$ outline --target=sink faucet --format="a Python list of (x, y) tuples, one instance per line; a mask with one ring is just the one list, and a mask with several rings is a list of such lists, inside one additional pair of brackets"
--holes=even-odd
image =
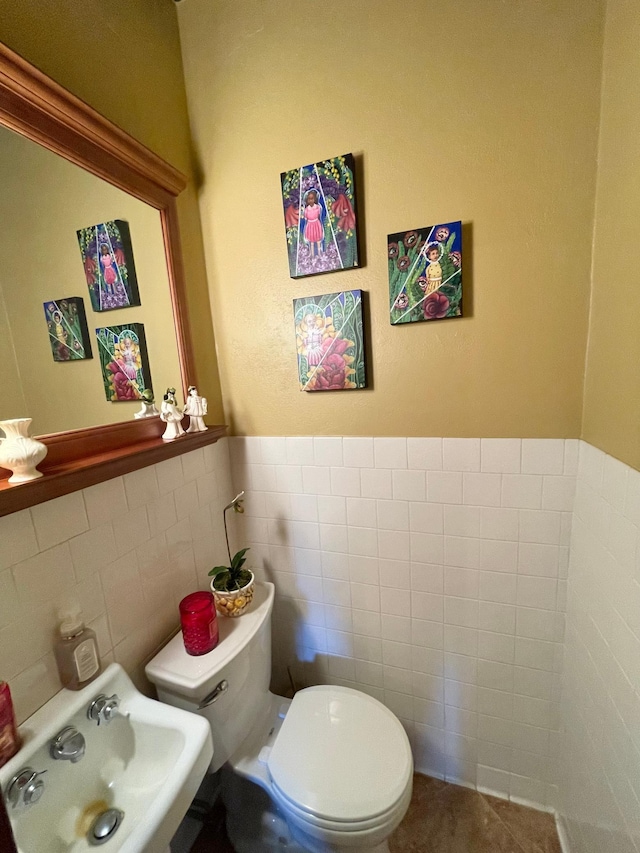
[(102, 722), (106, 724), (110, 723), (116, 716), (119, 716), (119, 708), (120, 700), (116, 693), (109, 698), (104, 694), (99, 694), (91, 703), (87, 711), (87, 715), (88, 719), (95, 722), (99, 725)]
[(50, 753), (52, 758), (56, 760), (68, 760), (75, 764), (81, 760), (85, 754), (86, 744), (84, 736), (73, 727), (70, 726), (63, 729), (52, 742), (50, 746)]

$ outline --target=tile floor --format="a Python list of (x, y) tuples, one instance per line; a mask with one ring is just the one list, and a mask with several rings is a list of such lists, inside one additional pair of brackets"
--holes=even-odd
[(552, 815), (527, 808), (465, 788), (415, 773), (412, 801), (406, 816), (389, 841), (390, 853), (562, 853)]
[[(506, 801), (415, 773), (412, 801), (407, 814), (389, 841), (390, 853), (562, 853), (553, 817), (548, 814), (523, 807)], [(215, 806), (207, 817), (190, 853), (234, 853), (224, 830), (224, 815), (221, 806)]]

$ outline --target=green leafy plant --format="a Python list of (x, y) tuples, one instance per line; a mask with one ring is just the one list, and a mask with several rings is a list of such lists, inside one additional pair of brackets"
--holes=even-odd
[(250, 570), (243, 568), (246, 560), (245, 554), (250, 548), (244, 548), (237, 552), (230, 562), (230, 566), (218, 566), (209, 571), (209, 576), (214, 576), (213, 585), (215, 590), (231, 592), (238, 590), (247, 585), (252, 580), (252, 574)]
[(242, 491), (223, 509), (223, 517), (229, 565), (216, 566), (209, 571), (208, 575), (214, 577), (213, 584), (214, 589), (223, 592), (231, 592), (239, 590), (250, 582), (253, 576), (251, 571), (243, 567), (246, 561), (246, 554), (249, 548), (241, 549), (231, 558), (226, 518), (226, 512), (230, 509), (239, 514), (245, 513), (242, 501), (245, 492)]

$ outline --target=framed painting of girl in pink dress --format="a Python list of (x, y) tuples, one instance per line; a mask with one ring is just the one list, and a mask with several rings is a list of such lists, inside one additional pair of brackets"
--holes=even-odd
[(281, 182), (290, 277), (294, 278), (351, 268), (358, 266), (356, 201), (354, 183), (354, 159), (351, 153), (294, 169), (281, 174)]
[(321, 391), (358, 389), (366, 387), (365, 362), (363, 331), (362, 291), (355, 290), (294, 299), (294, 318), (298, 359), (298, 374), (300, 391)]
[(84, 272), (88, 287), (93, 310), (99, 312), (141, 305), (128, 223), (121, 220), (113, 220), (78, 230), (77, 235), (81, 253)]

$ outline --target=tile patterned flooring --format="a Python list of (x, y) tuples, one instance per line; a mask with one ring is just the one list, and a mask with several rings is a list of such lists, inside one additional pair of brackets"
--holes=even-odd
[(553, 816), (468, 789), (415, 773), (412, 800), (406, 816), (389, 841), (390, 853), (562, 853)]
[[(506, 801), (415, 773), (412, 801), (406, 816), (389, 841), (390, 853), (562, 853), (556, 830), (554, 818), (549, 814), (523, 807)], [(191, 853), (234, 853), (224, 830), (224, 815), (220, 806), (215, 806), (205, 821), (202, 829), (191, 849)]]

